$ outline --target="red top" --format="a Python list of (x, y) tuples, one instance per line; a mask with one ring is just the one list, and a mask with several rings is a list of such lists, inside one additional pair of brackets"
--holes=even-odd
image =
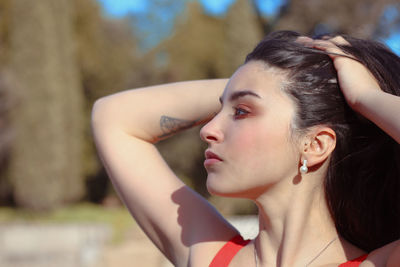
[(345, 263), (340, 264), (338, 267), (357, 267), (367, 258), (368, 254), (364, 254), (366, 255), (363, 255), (355, 259), (349, 261)]
[[(231, 261), (240, 249), (247, 245), (251, 240), (244, 240), (240, 235), (236, 235), (221, 248), (212, 261), (209, 267), (227, 267)], [(366, 259), (368, 255), (364, 255), (362, 256), (339, 265), (338, 267), (357, 267)]]

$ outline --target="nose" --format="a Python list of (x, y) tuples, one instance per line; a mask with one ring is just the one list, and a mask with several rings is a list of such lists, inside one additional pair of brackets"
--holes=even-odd
[(203, 141), (209, 144), (214, 143), (219, 143), (223, 141), (223, 134), (220, 129), (219, 126), (220, 126), (217, 117), (219, 116), (218, 115), (214, 117), (214, 118), (201, 128), (200, 132), (200, 136)]

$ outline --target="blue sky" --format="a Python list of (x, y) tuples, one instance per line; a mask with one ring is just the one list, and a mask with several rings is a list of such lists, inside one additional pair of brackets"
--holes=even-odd
[[(230, 7), (236, 0), (171, 0), (167, 5), (163, 5), (163, 0), (97, 0), (101, 3), (105, 15), (111, 17), (121, 17), (129, 15), (135, 15), (131, 16), (136, 33), (140, 36), (139, 42), (142, 50), (146, 50), (158, 44), (159, 41), (167, 37), (173, 30), (174, 24), (173, 24), (175, 15), (181, 12), (186, 2), (199, 1), (207, 14), (217, 16), (224, 15)], [(273, 17), (279, 10), (279, 8), (288, 0), (255, 0), (264, 16)], [(158, 20), (149, 20), (146, 16), (149, 8)]]
[(130, 13), (139, 13), (147, 11), (148, 1), (144, 0), (98, 0), (102, 5), (107, 15), (118, 17), (124, 16)]
[(400, 32), (395, 32), (397, 33), (392, 33), (389, 37), (384, 40), (383, 40), (386, 44), (388, 46), (398, 55), (400, 56)]
[[(124, 16), (130, 13), (138, 13), (145, 12), (149, 6), (149, 0), (98, 0), (103, 6), (107, 14), (113, 16), (117, 17)], [(202, 4), (204, 9), (209, 13), (215, 15), (220, 15), (226, 12), (227, 8), (229, 8), (236, 0), (198, 0)], [(262, 11), (264, 15), (273, 16), (279, 9), (286, 0), (256, 0), (257, 3)]]
[[(102, 4), (104, 12), (107, 16), (116, 17), (121, 17), (130, 14), (134, 14), (138, 15), (143, 14), (150, 8), (150, 0), (97, 0)], [(140, 32), (145, 32), (148, 27), (159, 27), (158, 30), (152, 32), (158, 32), (158, 34), (147, 34), (147, 39), (143, 39), (143, 46), (151, 46), (156, 44), (161, 39), (167, 37), (170, 31), (172, 31), (174, 14), (168, 14), (160, 12), (158, 15), (163, 25), (157, 25), (150, 23), (143, 22), (142, 25), (137, 25), (137, 29)], [(205, 11), (209, 14), (218, 16), (219, 15), (223, 15), (227, 10), (236, 0), (196, 0), (201, 3)], [(257, 3), (262, 13), (266, 16), (274, 16), (279, 10), (279, 8), (288, 0), (256, 0)], [(389, 34), (391, 35), (381, 41), (385, 42), (396, 54), (400, 55), (400, 31)], [(396, 19), (399, 15), (398, 10), (389, 6), (385, 11), (384, 16), (384, 20), (389, 21)], [(197, 1), (195, 0), (179, 0), (184, 2)], [(160, 34), (160, 26), (164, 33), (165, 34)]]

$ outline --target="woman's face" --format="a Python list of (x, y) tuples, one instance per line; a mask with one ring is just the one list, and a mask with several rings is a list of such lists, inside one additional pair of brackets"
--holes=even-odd
[(291, 99), (281, 90), (281, 80), (285, 77), (276, 71), (268, 70), (262, 62), (256, 61), (251, 61), (238, 69), (231, 78), (221, 98), (222, 107), (218, 114), (207, 124), (203, 127), (200, 133), (202, 139), (208, 143), (204, 165), (208, 172), (207, 185), (209, 192), (217, 195), (255, 198), (277, 183), (283, 181), (291, 181), (298, 173), (299, 153), (291, 138), (290, 131), (290, 126), (294, 113), (295, 108)]

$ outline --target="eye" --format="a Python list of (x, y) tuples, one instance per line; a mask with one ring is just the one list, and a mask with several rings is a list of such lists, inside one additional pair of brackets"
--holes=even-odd
[(249, 113), (250, 112), (242, 108), (235, 107), (234, 110), (234, 118), (237, 119), (243, 118), (247, 116)]

